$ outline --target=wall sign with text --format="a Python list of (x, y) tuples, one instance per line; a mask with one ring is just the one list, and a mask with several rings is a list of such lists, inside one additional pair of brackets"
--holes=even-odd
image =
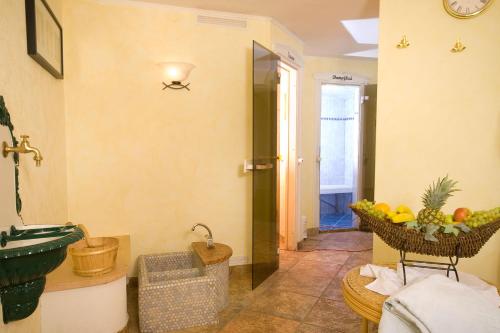
[(364, 77), (358, 76), (350, 73), (340, 72), (338, 73), (318, 73), (314, 75), (315, 79), (323, 82), (330, 83), (347, 84), (364, 85), (368, 84), (368, 79)]

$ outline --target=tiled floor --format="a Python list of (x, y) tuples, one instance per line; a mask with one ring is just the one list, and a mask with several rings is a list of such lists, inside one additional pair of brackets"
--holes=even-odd
[(337, 232), (321, 233), (315, 236), (310, 236), (299, 244), (299, 250), (302, 251), (325, 250), (350, 251), (354, 252), (357, 251), (367, 251), (372, 249), (373, 245), (373, 233), (360, 231), (343, 231), (341, 232)]
[(339, 213), (321, 214), (320, 219), (320, 231), (332, 230), (337, 229), (348, 229), (353, 227), (352, 224), (353, 220), (352, 219), (352, 211), (347, 213)]
[[(230, 280), (230, 305), (219, 314), (219, 325), (187, 329), (176, 333), (212, 332), (235, 333), (260, 332), (267, 333), (276, 332), (283, 333), (292, 332), (307, 333), (360, 332), (360, 318), (344, 304), (341, 289), (341, 279), (348, 270), (356, 266), (371, 262), (372, 251), (351, 252), (327, 250), (323, 251), (302, 252), (282, 251), (280, 258), (280, 269), (252, 292), (250, 266), (239, 266), (231, 267)], [(137, 296), (137, 286), (129, 285), (128, 292), (130, 322), (129, 333), (138, 333)], [(377, 330), (372, 328), (373, 333)]]

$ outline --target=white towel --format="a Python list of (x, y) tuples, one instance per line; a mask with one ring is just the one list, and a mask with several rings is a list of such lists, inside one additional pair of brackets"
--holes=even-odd
[(391, 295), (396, 292), (403, 287), (403, 280), (399, 278), (395, 270), (386, 267), (369, 264), (361, 267), (360, 271), (360, 275), (363, 276), (377, 278), (372, 282), (364, 287), (368, 289), (383, 295)]
[[(403, 287), (403, 277), (401, 263), (397, 267), (397, 271), (383, 266), (368, 264), (360, 268), (360, 275), (370, 277), (377, 278), (372, 282), (364, 287), (368, 289), (383, 295), (389, 296), (392, 295)], [(498, 295), (497, 288), (488, 284), (482, 280), (475, 276), (464, 272), (459, 272), (460, 283), (464, 284), (476, 290), (498, 307), (500, 307), (500, 295)], [(426, 276), (438, 274), (445, 276), (445, 271), (440, 271), (420, 268), (406, 267), (407, 286), (418, 280)], [(454, 272), (450, 272), (450, 279), (455, 280)]]
[(468, 286), (441, 275), (436, 274), (419, 278), (411, 284), (403, 288), (392, 296), (385, 302), (379, 328), (379, 333), (400, 333), (411, 332), (434, 333), (448, 332), (459, 333), (500, 333), (500, 309), (487, 297)]

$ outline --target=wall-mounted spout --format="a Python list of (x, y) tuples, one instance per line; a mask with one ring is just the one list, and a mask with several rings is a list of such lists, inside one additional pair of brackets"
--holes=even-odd
[(194, 231), (198, 225), (199, 226), (204, 227), (208, 232), (209, 234), (205, 236), (207, 239), (207, 248), (213, 248), (214, 246), (214, 244), (211, 230), (210, 229), (207, 225), (200, 223), (198, 223), (194, 225), (191, 230)]
[(4, 157), (7, 157), (9, 153), (18, 153), (22, 154), (29, 153), (34, 153), (34, 157), (33, 158), (37, 167), (39, 167), (43, 158), (40, 152), (37, 148), (30, 146), (30, 144), (28, 140), (29, 136), (25, 135), (21, 135), (22, 140), (20, 144), (18, 146), (14, 147), (9, 147), (6, 142), (3, 142), (3, 147), (2, 152)]

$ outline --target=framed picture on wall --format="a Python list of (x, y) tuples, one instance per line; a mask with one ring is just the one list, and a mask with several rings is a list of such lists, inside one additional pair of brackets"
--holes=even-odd
[(27, 51), (30, 56), (57, 79), (63, 79), (63, 35), (62, 28), (56, 17), (45, 0), (25, 0), (27, 39)]

